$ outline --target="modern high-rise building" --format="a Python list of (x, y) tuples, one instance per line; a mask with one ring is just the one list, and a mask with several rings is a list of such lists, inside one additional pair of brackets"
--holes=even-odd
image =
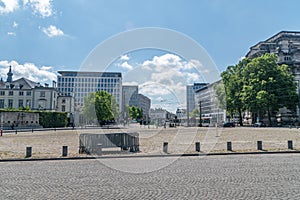
[(148, 97), (144, 96), (146, 95), (138, 94), (138, 107), (140, 107), (142, 109), (143, 113), (143, 118), (146, 120), (150, 119), (149, 118), (151, 103), (151, 101)]
[(137, 106), (138, 102), (138, 87), (137, 85), (131, 86), (126, 86), (124, 85), (122, 89), (123, 93), (123, 101), (124, 111), (127, 106)]
[(74, 96), (75, 105), (76, 109), (81, 109), (84, 105), (84, 97), (88, 96), (89, 93), (103, 90), (111, 94), (115, 97), (120, 111), (122, 110), (122, 74), (115, 72), (98, 72), (64, 71), (58, 71), (59, 74), (57, 78), (57, 86), (58, 90), (61, 95)]
[(200, 111), (202, 119), (202, 123), (206, 123), (206, 126), (210, 126), (223, 123), (226, 119), (226, 110), (223, 109), (219, 107), (217, 102), (218, 102), (217, 98), (218, 98), (215, 90), (215, 86), (222, 83), (220, 79), (219, 81), (209, 84), (205, 85), (207, 86), (202, 87), (195, 92), (195, 94), (197, 105)]
[[(143, 111), (143, 118), (145, 119), (149, 119), (149, 113), (151, 105), (151, 100), (147, 97), (144, 95), (138, 93), (138, 86), (134, 85), (136, 86), (123, 86), (123, 106), (124, 106), (123, 110), (125, 110), (127, 106), (135, 106), (141, 108)], [(124, 118), (126, 117), (125, 115)]]
[(202, 88), (208, 85), (208, 83), (195, 83), (192, 85), (187, 85), (186, 92), (187, 92), (186, 95), (187, 109), (186, 107), (187, 120), (189, 124), (189, 114), (196, 108), (198, 108), (198, 102), (196, 105), (195, 99), (195, 95), (196, 91), (197, 91)]

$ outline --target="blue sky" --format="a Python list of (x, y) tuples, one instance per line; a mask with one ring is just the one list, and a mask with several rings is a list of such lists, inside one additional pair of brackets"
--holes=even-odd
[[(100, 43), (117, 34), (138, 28), (151, 27), (165, 28), (179, 32), (193, 39), (206, 50), (220, 71), (225, 70), (228, 65), (236, 64), (247, 52), (249, 48), (258, 42), (266, 39), (283, 30), (300, 30), (300, 14), (299, 10), (300, 4), (299, 0), (186, 0), (105, 0), (0, 0), (0, 76), (5, 79), (9, 64), (13, 66), (15, 78), (24, 76), (36, 81), (46, 82), (54, 78), (57, 70), (80, 70), (80, 66), (94, 48)], [(127, 70), (140, 66), (146, 61), (153, 61), (155, 56), (161, 57), (171, 52), (151, 51), (131, 53), (119, 56), (127, 56), (132, 60), (127, 60)], [(119, 68), (125, 72), (126, 68)], [(122, 64), (119, 59), (116, 63)]]

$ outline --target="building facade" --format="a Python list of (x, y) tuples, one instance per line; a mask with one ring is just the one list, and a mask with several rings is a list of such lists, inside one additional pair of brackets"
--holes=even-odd
[(150, 109), (150, 117), (151, 121), (156, 123), (156, 124), (160, 126), (165, 124), (165, 123), (170, 121), (174, 119), (175, 119), (175, 114), (172, 113), (164, 109), (160, 108), (156, 108), (154, 109)]
[(187, 85), (186, 90), (186, 100), (187, 104), (186, 113), (188, 126), (189, 126), (189, 122), (190, 114), (195, 108), (198, 108), (197, 103), (195, 101), (195, 97), (196, 91), (197, 91), (202, 88), (209, 84), (207, 83), (195, 83), (192, 85)]
[[(282, 31), (266, 40), (259, 43), (251, 47), (249, 52), (246, 55), (246, 57), (251, 58), (255, 58), (267, 53), (275, 53), (278, 57), (278, 64), (284, 64), (288, 65), (298, 84), (298, 94), (300, 87), (300, 32), (292, 31)], [(300, 111), (299, 113), (300, 105), (300, 101), (297, 110), (297, 115), (300, 116)]]
[(89, 93), (103, 90), (111, 94), (115, 97), (120, 111), (122, 110), (122, 77), (121, 73), (111, 72), (91, 72), (69, 71), (58, 71), (59, 75), (57, 78), (57, 84), (58, 90), (60, 95), (67, 96), (73, 96), (74, 98), (75, 110), (81, 110), (84, 105), (84, 97), (88, 96)]
[[(203, 87), (196, 91), (196, 101), (201, 115), (202, 121), (206, 123), (207, 126), (215, 126), (216, 124), (220, 124), (226, 121), (226, 110), (219, 108), (217, 102), (217, 98), (218, 98), (215, 91), (215, 85), (222, 83), (220, 82), (222, 81), (217, 81), (217, 82), (210, 84), (209, 84), (204, 87)], [(199, 117), (200, 119), (200, 114)]]
[(123, 99), (123, 106), (124, 106), (123, 110), (126, 110), (126, 107), (129, 106), (137, 106), (138, 104), (138, 86), (128, 86), (124, 85), (123, 87), (122, 85)]
[[(127, 106), (133, 106), (141, 108), (143, 112), (143, 119), (146, 120), (150, 118), (149, 114), (151, 105), (151, 99), (142, 94), (139, 94), (138, 87), (138, 86), (133, 85), (135, 86), (123, 86), (123, 111), (125, 111)], [(124, 120), (126, 117), (127, 116), (124, 116)], [(123, 113), (126, 114), (126, 112)]]
[(55, 111), (57, 107), (57, 99), (58, 93), (56, 87), (50, 87), (47, 85), (42, 85), (38, 83), (29, 80), (25, 78), (21, 78), (15, 81), (7, 82), (2, 82), (0, 88), (0, 108), (12, 108), (16, 109), (23, 108), (29, 108), (32, 110), (50, 110)]
[(140, 107), (141, 108), (143, 112), (143, 116), (144, 120), (148, 120), (150, 118), (149, 114), (151, 105), (151, 101), (148, 97), (144, 96), (146, 95), (138, 94), (138, 107)]

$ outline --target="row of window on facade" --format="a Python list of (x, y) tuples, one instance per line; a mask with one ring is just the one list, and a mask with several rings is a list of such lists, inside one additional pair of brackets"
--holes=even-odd
[(60, 78), (59, 76), (58, 81), (59, 82), (68, 82), (72, 83), (77, 82), (90, 82), (94, 83), (99, 82), (97, 83), (101, 82), (105, 82), (109, 83), (110, 82), (115, 83), (119, 83), (120, 81), (120, 79), (119, 78), (115, 79), (117, 78), (99, 78), (101, 79), (97, 78)]
[(82, 87), (86, 88), (88, 87), (93, 88), (97, 88), (102, 87), (100, 88), (107, 87), (120, 87), (120, 84), (114, 83), (93, 83), (95, 84), (91, 83), (58, 83), (58, 87), (60, 88), (61, 87)]
[[(76, 89), (70, 88), (60, 88), (60, 90), (59, 88), (60, 92), (86, 92), (90, 93), (88, 92), (93, 92), (97, 90), (96, 88), (74, 88)], [(119, 93), (120, 89), (119, 91), (119, 88), (106, 88), (108, 87), (100, 89), (98, 90), (103, 90), (108, 92), (111, 93)]]
[[(26, 93), (24, 92), (25, 91), (14, 91), (10, 90), (9, 92), (8, 90), (8, 96), (14, 96), (16, 92), (17, 93), (18, 93), (19, 96), (24, 96), (26, 94), (26, 95), (27, 96), (31, 96), (32, 92), (31, 94), (31, 91), (26, 91)], [(44, 97), (46, 96), (46, 92), (44, 91), (40, 91), (40, 97)], [(0, 92), (0, 96), (4, 96), (6, 95), (6, 91), (1, 90)]]
[[(0, 99), (0, 108), (4, 108), (8, 107), (9, 108), (13, 108), (14, 101), (13, 99), (9, 99), (7, 100), (7, 104), (5, 104), (5, 100), (4, 99)], [(30, 108), (31, 104), (31, 100), (26, 100), (26, 104), (24, 106), (24, 100), (20, 99), (18, 101), (18, 107), (21, 108), (25, 106), (29, 106)]]

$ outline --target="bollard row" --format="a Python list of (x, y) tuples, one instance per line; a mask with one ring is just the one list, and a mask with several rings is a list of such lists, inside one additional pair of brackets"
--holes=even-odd
[[(33, 147), (30, 146), (26, 147), (26, 151), (25, 158), (30, 158), (32, 155), (32, 148)], [(62, 156), (65, 157), (68, 155), (68, 146), (62, 146)]]
[[(263, 149), (263, 145), (262, 141), (257, 141), (257, 150), (262, 151)], [(163, 145), (163, 151), (164, 153), (168, 153), (168, 142), (164, 142)], [(231, 140), (230, 142), (229, 140), (227, 143), (227, 151), (233, 151), (232, 144)], [(200, 142), (195, 142), (195, 150), (196, 152), (200, 152)], [(288, 142), (288, 148), (289, 150), (293, 150), (293, 142), (294, 141), (290, 140)]]

